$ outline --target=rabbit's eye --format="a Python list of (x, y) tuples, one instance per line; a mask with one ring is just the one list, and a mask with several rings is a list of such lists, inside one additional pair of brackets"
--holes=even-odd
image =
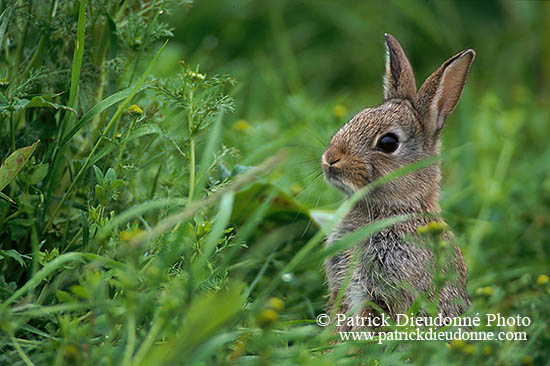
[(381, 149), (383, 152), (388, 153), (393, 153), (397, 148), (399, 144), (398, 139), (398, 138), (395, 134), (391, 133), (388, 133), (384, 135), (378, 140), (377, 147)]

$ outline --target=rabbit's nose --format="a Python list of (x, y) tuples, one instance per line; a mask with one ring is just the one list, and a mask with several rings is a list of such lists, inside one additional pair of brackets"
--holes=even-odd
[(332, 159), (328, 161), (328, 165), (332, 166), (339, 162), (342, 159), (338, 158), (335, 157), (333, 158)]
[(336, 167), (341, 160), (342, 158), (341, 154), (335, 154), (333, 150), (327, 150), (322, 156), (322, 166), (324, 166), (327, 168)]

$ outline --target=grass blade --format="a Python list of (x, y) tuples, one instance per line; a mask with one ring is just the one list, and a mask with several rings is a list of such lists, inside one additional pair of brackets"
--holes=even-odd
[(5, 34), (6, 29), (10, 19), (13, 8), (14, 7), (9, 7), (4, 10), (0, 16), (0, 48), (3, 46)]
[[(85, 0), (80, 1), (79, 11), (77, 33), (77, 40), (76, 40), (73, 58), (71, 76), (71, 83), (69, 96), (68, 107), (76, 110), (75, 106), (77, 99), (79, 88), (80, 75), (81, 71), (84, 51), (85, 27), (86, 23)], [(65, 129), (73, 117), (70, 113), (66, 113), (60, 132), (59, 140), (63, 136)]]

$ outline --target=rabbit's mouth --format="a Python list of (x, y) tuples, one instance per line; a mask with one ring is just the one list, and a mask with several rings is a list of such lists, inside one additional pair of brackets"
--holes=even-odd
[(348, 155), (342, 154), (334, 154), (334, 150), (329, 147), (322, 156), (321, 161), (321, 166), (325, 180), (336, 189), (339, 190), (348, 195), (352, 195), (359, 190), (369, 182), (364, 173), (365, 171), (365, 165), (358, 159)]
[(322, 168), (324, 177), (327, 182), (336, 189), (339, 190), (348, 195), (354, 194), (360, 188), (353, 185), (347, 182), (345, 178), (340, 175), (338, 168), (327, 164), (322, 164)]

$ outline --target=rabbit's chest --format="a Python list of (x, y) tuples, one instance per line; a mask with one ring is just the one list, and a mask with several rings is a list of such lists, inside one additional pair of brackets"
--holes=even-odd
[[(351, 274), (350, 293), (359, 291), (368, 293), (372, 296), (387, 296), (393, 289), (402, 288), (403, 283), (407, 283), (420, 290), (428, 287), (431, 280), (428, 275), (427, 267), (433, 258), (430, 251), (407, 241), (397, 232), (388, 228), (370, 237), (363, 242), (345, 251), (341, 252), (327, 260), (327, 276), (330, 288), (338, 291), (347, 275)], [(332, 239), (336, 238), (344, 234), (335, 233)], [(353, 258), (357, 258), (355, 264), (351, 263)], [(353, 265), (352, 269), (348, 268)], [(329, 238), (329, 246), (331, 242)]]

